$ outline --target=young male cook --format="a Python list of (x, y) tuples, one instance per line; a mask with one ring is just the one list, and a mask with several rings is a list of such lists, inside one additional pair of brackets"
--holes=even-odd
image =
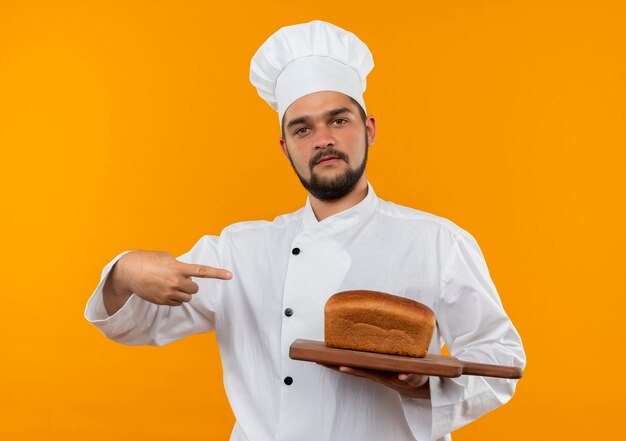
[(223, 365), (225, 389), (236, 419), (231, 441), (293, 440), (345, 440), (376, 441), (449, 439), (450, 432), (511, 399), (517, 381), (465, 375), (454, 379), (340, 368), (344, 372), (288, 358), (289, 345), (297, 338), (323, 340), (323, 308), (328, 296), (343, 290), (368, 289), (404, 296), (428, 305), (436, 314), (437, 326), (428, 352), (439, 354), (444, 341), (452, 355), (470, 361), (524, 367), (525, 357), (520, 337), (506, 315), (479, 248), (472, 236), (446, 219), (379, 199), (366, 177), (367, 153), (376, 136), (376, 120), (366, 114), (363, 94), (373, 62), (369, 49), (355, 35), (328, 23), (315, 21), (280, 29), (261, 46), (252, 59), (250, 77), (261, 97), (277, 110), (282, 132), (280, 146), (309, 195), (304, 208), (273, 220), (238, 223), (225, 228), (219, 236), (203, 236), (189, 252), (178, 258), (157, 251), (132, 251), (119, 255), (103, 269), (101, 281), (88, 303), (85, 316), (109, 338), (129, 345), (163, 345), (195, 333), (216, 331)]

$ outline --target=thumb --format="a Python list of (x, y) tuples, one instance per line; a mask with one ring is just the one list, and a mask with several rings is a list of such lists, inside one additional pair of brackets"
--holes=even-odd
[(411, 374), (401, 373), (398, 375), (398, 379), (407, 383), (412, 386), (421, 386), (427, 382), (428, 376), (421, 375), (417, 374)]
[(181, 269), (184, 276), (189, 277), (214, 278), (219, 279), (228, 280), (232, 278), (232, 273), (225, 269), (217, 268), (209, 266), (196, 264), (191, 264), (181, 263)]

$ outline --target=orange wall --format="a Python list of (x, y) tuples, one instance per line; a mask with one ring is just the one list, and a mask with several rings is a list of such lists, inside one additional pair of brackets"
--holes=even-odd
[(370, 46), (376, 63), (365, 94), (368, 110), (377, 116), (379, 135), (370, 155), (369, 177), (380, 197), (447, 217), (472, 233), (480, 243), (505, 306), (521, 334), (527, 351), (528, 367), (512, 402), (456, 433), (456, 440), (611, 439), (623, 432), (619, 407), (626, 392), (621, 369), (624, 335), (624, 191), (626, 100), (626, 12), (622, 1), (538, 1), (338, 2), (68, 1), (0, 1), (0, 165), (3, 305), (0, 311), (0, 440), (225, 440), (234, 422), (223, 389), (214, 335), (195, 336), (163, 348), (124, 347), (107, 340), (82, 318), (85, 303), (98, 281), (101, 268), (121, 250), (141, 248), (183, 253), (203, 234), (215, 234), (234, 221), (269, 218), (301, 207), (306, 196), (279, 150), (277, 117), (248, 82), (249, 59), (264, 39), (281, 26), (320, 18), (353, 31)]

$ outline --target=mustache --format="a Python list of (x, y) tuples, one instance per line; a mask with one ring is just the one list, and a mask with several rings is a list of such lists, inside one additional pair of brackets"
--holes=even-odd
[(344, 153), (330, 148), (323, 150), (319, 151), (309, 162), (310, 169), (312, 169), (322, 158), (332, 156), (336, 157), (348, 163), (348, 156)]

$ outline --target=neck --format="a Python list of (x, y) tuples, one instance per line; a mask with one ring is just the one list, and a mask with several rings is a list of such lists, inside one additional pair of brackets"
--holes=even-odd
[(364, 174), (355, 187), (350, 193), (339, 199), (328, 201), (318, 199), (311, 195), (310, 195), (310, 203), (313, 211), (318, 221), (321, 221), (329, 217), (346, 210), (356, 205), (366, 197), (368, 192), (368, 186), (365, 174)]

